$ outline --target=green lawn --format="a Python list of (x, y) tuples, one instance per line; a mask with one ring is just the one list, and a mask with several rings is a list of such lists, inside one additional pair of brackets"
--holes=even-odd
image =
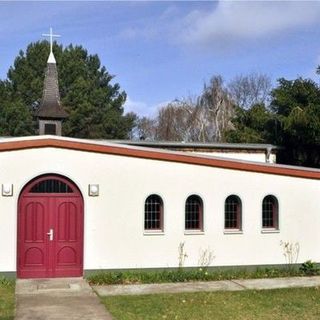
[(226, 292), (170, 294), (163, 294), (136, 296), (126, 296), (104, 297), (102, 299), (108, 309), (116, 320), (135, 320), (139, 319), (144, 320), (162, 319), (218, 320), (235, 319), (251, 320), (268, 319), (273, 320), (286, 319), (290, 320), (297, 319), (301, 320), (320, 319), (320, 288), (296, 288), (294, 289), (286, 289), (257, 291), (251, 290), (236, 292)]
[(0, 320), (13, 320), (14, 318), (15, 294), (14, 296), (14, 284), (13, 280), (12, 282), (2, 279), (0, 279)]

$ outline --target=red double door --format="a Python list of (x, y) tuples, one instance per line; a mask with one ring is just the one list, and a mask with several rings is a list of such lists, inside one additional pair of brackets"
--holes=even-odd
[(80, 192), (68, 181), (59, 177), (45, 177), (34, 182), (22, 192), (19, 201), (18, 224), (18, 261), (17, 272), (19, 278), (75, 277), (83, 275), (83, 201)]

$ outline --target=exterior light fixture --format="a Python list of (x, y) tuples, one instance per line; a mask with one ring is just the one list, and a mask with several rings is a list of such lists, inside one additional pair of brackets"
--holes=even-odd
[(97, 184), (89, 184), (89, 196), (99, 196), (99, 185)]
[(13, 196), (13, 185), (11, 184), (2, 184), (2, 196), (7, 196), (5, 197)]

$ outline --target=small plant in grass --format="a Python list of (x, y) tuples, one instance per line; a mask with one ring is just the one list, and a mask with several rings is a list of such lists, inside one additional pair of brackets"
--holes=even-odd
[(202, 249), (201, 247), (199, 254), (198, 265), (200, 266), (201, 272), (202, 270), (206, 271), (209, 266), (210, 266), (212, 262), (215, 257), (212, 250), (211, 251), (209, 247), (205, 249)]
[(282, 247), (284, 257), (285, 257), (286, 262), (288, 271), (293, 271), (294, 267), (294, 264), (297, 262), (300, 251), (300, 246), (298, 242), (292, 243), (294, 242), (286, 241), (282, 241), (281, 239), (280, 244), (281, 248)]
[(304, 275), (312, 276), (315, 275), (319, 274), (319, 268), (317, 268), (316, 263), (311, 261), (312, 260), (307, 260), (307, 261), (303, 263), (299, 269)]
[(186, 253), (184, 248), (185, 242), (180, 242), (178, 248), (178, 262), (179, 270), (183, 270), (182, 269), (184, 265), (185, 260), (188, 256), (187, 253)]

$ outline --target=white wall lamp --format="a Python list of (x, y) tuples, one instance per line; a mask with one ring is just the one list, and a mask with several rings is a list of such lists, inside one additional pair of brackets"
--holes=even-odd
[(2, 196), (7, 196), (5, 197), (13, 196), (13, 185), (11, 184), (2, 184)]
[(99, 184), (89, 184), (89, 196), (99, 196)]

